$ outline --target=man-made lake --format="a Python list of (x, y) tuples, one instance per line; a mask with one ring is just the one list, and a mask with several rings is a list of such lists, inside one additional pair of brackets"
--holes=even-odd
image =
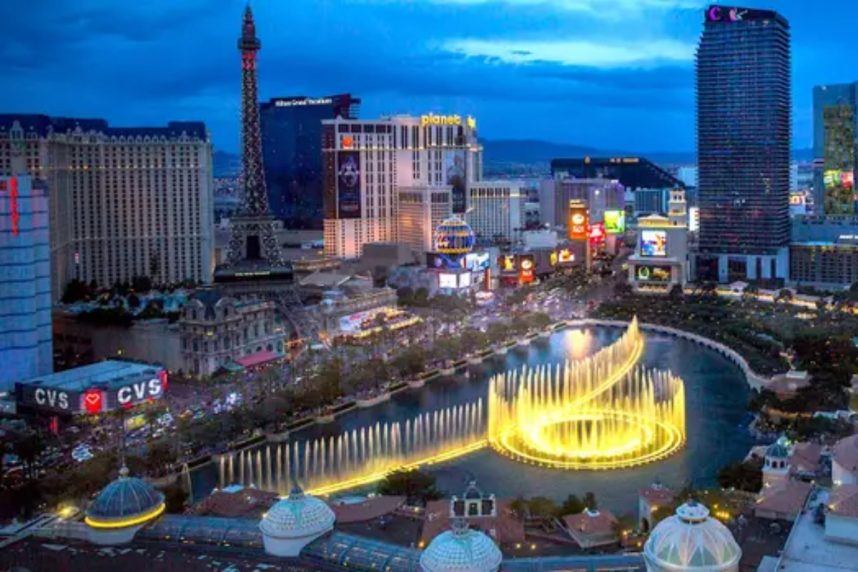
[[(697, 487), (715, 485), (718, 469), (728, 463), (743, 458), (753, 441), (746, 427), (751, 417), (746, 408), (749, 391), (741, 371), (725, 358), (692, 342), (661, 334), (647, 333), (645, 352), (641, 364), (649, 368), (669, 370), (683, 379), (686, 386), (687, 444), (680, 452), (664, 460), (634, 468), (603, 471), (567, 471), (526, 465), (502, 456), (487, 448), (429, 469), (437, 477), (439, 488), (451, 494), (461, 493), (469, 480), (476, 479), (480, 488), (501, 498), (541, 496), (561, 500), (571, 493), (581, 495), (589, 491), (594, 492), (600, 505), (621, 513), (631, 511), (636, 505), (637, 491), (657, 480), (674, 488), (689, 482)], [(403, 391), (389, 401), (371, 408), (351, 411), (329, 424), (313, 426), (290, 435), (291, 440), (301, 441), (338, 435), (352, 429), (412, 419), (420, 413), (485, 400), (490, 376), (514, 368), (559, 363), (588, 356), (616, 340), (624, 330), (607, 326), (567, 329), (489, 359), (479, 366), (469, 366), (469, 377), (463, 373), (429, 382), (421, 389)], [(201, 468), (192, 474), (195, 497), (203, 496), (218, 484), (219, 469), (216, 463)]]

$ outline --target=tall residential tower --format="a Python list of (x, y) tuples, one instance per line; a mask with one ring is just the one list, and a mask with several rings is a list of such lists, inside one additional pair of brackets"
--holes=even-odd
[(697, 54), (697, 136), (699, 171), (700, 232), (699, 237), (698, 278), (724, 282), (735, 280), (782, 280), (787, 278), (790, 231), (789, 208), (791, 129), (790, 29), (786, 19), (774, 11), (711, 5), (705, 12), (705, 23)]

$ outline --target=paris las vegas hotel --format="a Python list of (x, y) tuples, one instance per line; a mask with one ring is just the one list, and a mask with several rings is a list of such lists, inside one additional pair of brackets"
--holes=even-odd
[(0, 114), (0, 177), (27, 174), (46, 183), (49, 194), (52, 296), (55, 300), (62, 296), (65, 285), (74, 278), (104, 287), (146, 274), (159, 284), (174, 283), (189, 279), (204, 283), (210, 280), (213, 262), (212, 187), (211, 173), (212, 146), (204, 124), (200, 122), (171, 122), (165, 127), (130, 128), (109, 126), (105, 120), (67, 118), (28, 114)]
[(420, 253), (433, 250), (433, 230), (452, 214), (460, 215), (477, 228), (486, 228), (482, 214), (491, 208), (492, 199), (499, 197), (508, 206), (511, 193), (518, 197), (519, 189), (510, 182), (482, 182), (482, 148), (477, 141), (476, 122), (471, 116), (426, 114), (421, 116), (395, 116), (372, 120), (335, 119), (323, 121), (324, 242), (327, 255), (343, 258), (359, 258), (364, 244), (376, 242), (397, 242), (407, 244)]

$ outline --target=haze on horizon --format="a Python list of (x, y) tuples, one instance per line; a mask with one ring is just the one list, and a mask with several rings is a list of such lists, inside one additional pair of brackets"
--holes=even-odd
[[(408, 3), (391, 0), (257, 0), (252, 3), (263, 48), (260, 54), (260, 98), (350, 92), (362, 99), (361, 117), (370, 118), (385, 114), (437, 112), (471, 114), (477, 118), (481, 136), (490, 139), (531, 139), (638, 152), (694, 150), (694, 56), (705, 3), (695, 0), (418, 0)], [(0, 73), (8, 81), (0, 97), (0, 111), (104, 118), (114, 125), (162, 125), (171, 120), (205, 120), (217, 149), (235, 152), (238, 146), (239, 62), (236, 46), (244, 0), (156, 0), (139, 4), (97, 0), (28, 2), (11, 0), (0, 4), (0, 21), (6, 22), (4, 40), (0, 45)], [(791, 21), (793, 44), (794, 147), (811, 147), (812, 86), (858, 80), (858, 74), (846, 62), (855, 61), (858, 51), (846, 32), (858, 26), (858, 12), (849, 0), (831, 0), (808, 7), (806, 0), (752, 0), (741, 5), (775, 9)]]

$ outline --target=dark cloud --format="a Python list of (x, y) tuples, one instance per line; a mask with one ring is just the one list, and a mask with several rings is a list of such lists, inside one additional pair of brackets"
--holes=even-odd
[[(260, 97), (352, 91), (363, 98), (365, 114), (449, 109), (478, 115), (483, 136), (497, 139), (509, 136), (539, 138), (615, 148), (690, 149), (694, 141), (693, 65), (658, 65), (644, 69), (574, 67), (546, 61), (515, 65), (492, 58), (465, 57), (442, 49), (446, 41), (465, 38), (508, 38), (547, 41), (575, 38), (644, 41), (664, 36), (692, 43), (701, 30), (699, 11), (680, 10), (601, 20), (558, 8), (554, 2), (524, 6), (380, 2), (349, 0), (260, 0), (254, 3), (263, 49), (260, 56)], [(218, 146), (233, 150), (237, 145), (239, 70), (235, 41), (245, 0), (154, 0), (134, 3), (109, 0), (7, 0), (0, 3), (4, 34), (0, 46), (0, 76), (7, 87), (0, 94), (0, 110), (104, 117), (116, 124), (162, 124), (171, 119), (205, 119)], [(801, 0), (772, 0), (793, 22), (796, 113), (807, 114), (812, 84), (855, 80), (851, 67), (834, 63), (853, 61), (856, 48), (841, 35), (837, 41), (826, 24), (830, 12), (839, 10), (838, 30), (855, 28), (858, 9), (846, 0), (837, 0), (811, 12)], [(797, 141), (809, 141), (809, 121), (802, 115), (795, 119)], [(515, 55), (532, 55), (528, 49), (518, 49)]]

